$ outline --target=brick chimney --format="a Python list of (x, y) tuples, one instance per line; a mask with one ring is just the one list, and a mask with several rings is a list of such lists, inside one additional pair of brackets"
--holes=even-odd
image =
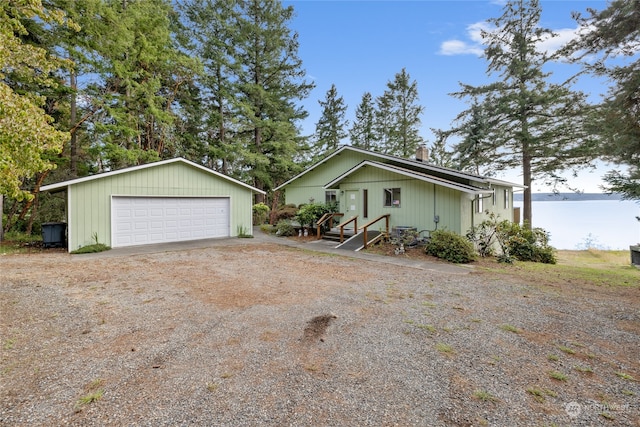
[(428, 150), (425, 145), (421, 145), (417, 148), (416, 153), (416, 160), (422, 162), (427, 162), (428, 160)]

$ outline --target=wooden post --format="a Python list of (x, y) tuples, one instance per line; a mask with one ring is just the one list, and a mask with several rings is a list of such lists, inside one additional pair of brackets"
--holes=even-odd
[(3, 221), (3, 196), (4, 195), (0, 194), (0, 242), (3, 241), (4, 236), (3, 235), (3, 226), (4, 228)]

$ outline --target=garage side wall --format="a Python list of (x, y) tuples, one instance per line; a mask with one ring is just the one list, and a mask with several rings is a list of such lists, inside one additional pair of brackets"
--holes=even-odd
[(191, 196), (230, 197), (230, 236), (236, 236), (238, 227), (243, 227), (246, 233), (252, 232), (252, 194), (251, 190), (233, 182), (182, 163), (173, 163), (129, 172), (76, 184), (69, 187), (68, 234), (69, 251), (95, 243), (92, 235), (97, 234), (98, 241), (111, 246), (111, 195), (152, 196)]

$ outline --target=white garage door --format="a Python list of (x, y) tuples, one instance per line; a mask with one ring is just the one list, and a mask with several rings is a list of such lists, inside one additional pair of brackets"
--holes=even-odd
[(151, 197), (114, 197), (112, 199), (112, 246), (117, 247), (203, 239), (221, 237), (228, 237), (230, 233), (230, 211), (228, 198), (201, 198)]

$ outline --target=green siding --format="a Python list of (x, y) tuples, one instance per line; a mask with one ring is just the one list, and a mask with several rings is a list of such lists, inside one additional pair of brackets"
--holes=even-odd
[(297, 205), (309, 203), (311, 198), (317, 203), (324, 203), (326, 190), (323, 186), (355, 166), (364, 160), (375, 160), (376, 158), (372, 156), (350, 151), (345, 151), (331, 158), (317, 166), (285, 187), (285, 199), (287, 204), (293, 204)]
[(252, 232), (252, 191), (243, 186), (185, 164), (176, 162), (92, 180), (70, 186), (68, 197), (69, 251), (94, 243), (92, 236), (96, 232), (100, 242), (111, 246), (111, 195), (163, 196), (195, 196), (230, 197), (230, 231), (232, 236), (236, 236), (239, 225)]
[[(434, 216), (438, 215), (440, 220), (437, 225), (439, 229), (445, 228), (460, 233), (461, 223), (461, 197), (459, 191), (447, 188), (411, 178), (392, 172), (373, 167), (364, 167), (351, 175), (341, 183), (340, 190), (346, 192), (350, 190), (358, 190), (359, 219), (358, 223), (359, 227), (383, 214), (390, 214), (390, 227), (399, 226), (412, 226), (420, 230), (435, 230)], [(384, 192), (385, 188), (401, 188), (401, 204), (399, 208), (389, 207), (384, 207)], [(362, 215), (363, 199), (363, 189), (368, 189), (368, 218), (364, 219)], [(347, 207), (346, 201), (342, 201), (340, 207), (341, 211), (345, 212)], [(356, 213), (349, 212), (349, 218)]]

